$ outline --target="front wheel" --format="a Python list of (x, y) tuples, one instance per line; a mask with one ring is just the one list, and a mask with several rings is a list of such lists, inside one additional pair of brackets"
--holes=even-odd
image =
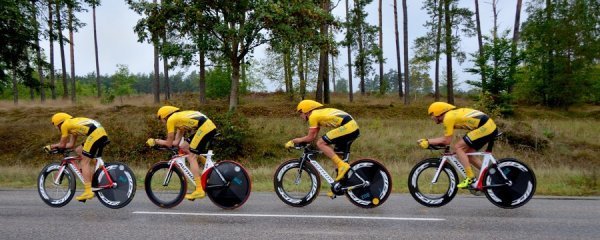
[(146, 193), (151, 202), (162, 208), (171, 208), (177, 206), (183, 200), (187, 190), (187, 182), (181, 170), (177, 167), (169, 165), (169, 162), (163, 161), (156, 164), (149, 169), (146, 175), (144, 182)]
[[(390, 174), (386, 168), (380, 163), (371, 159), (363, 159), (353, 162), (352, 164), (346, 180), (342, 180), (342, 185), (346, 187), (356, 186), (355, 188), (349, 189), (346, 193), (347, 198), (355, 205), (364, 208), (374, 208), (384, 203), (390, 195), (392, 190), (392, 179)], [(360, 186), (360, 185), (368, 182), (368, 186), (364, 187)]]
[[(441, 158), (429, 158), (418, 163), (410, 172), (408, 180), (408, 189), (413, 198), (419, 203), (428, 207), (440, 207), (451, 201), (455, 196), (457, 192), (457, 182), (458, 178), (455, 170), (447, 164), (440, 167)], [(439, 174), (436, 181), (434, 179), (435, 175), (439, 170)]]
[(93, 174), (92, 187), (97, 188), (102, 188), (95, 193), (100, 202), (107, 207), (114, 209), (122, 208), (130, 203), (135, 195), (136, 187), (136, 182), (134, 173), (128, 166), (123, 163), (105, 163), (104, 168), (100, 168)]
[(45, 166), (40, 173), (38, 177), (38, 192), (42, 200), (48, 205), (52, 207), (61, 207), (69, 203), (75, 194), (76, 186), (74, 175), (69, 167), (64, 166), (64, 170), (60, 174), (61, 164), (59, 163), (52, 163)]
[[(536, 187), (536, 178), (534, 172), (525, 164), (513, 158), (505, 158), (498, 161), (497, 168), (490, 168), (484, 177), (485, 183), (485, 195), (493, 204), (499, 207), (508, 209), (517, 208), (527, 203), (534, 195)], [(510, 182), (510, 185), (506, 185), (507, 183), (500, 171), (507, 177)]]
[(315, 168), (306, 161), (301, 165), (301, 161), (298, 159), (293, 159), (285, 162), (280, 165), (275, 172), (274, 177), (274, 190), (278, 197), (285, 203), (294, 207), (302, 207), (309, 204), (318, 196), (320, 188), (320, 178)]
[(243, 166), (236, 162), (226, 160), (215, 164), (213, 168), (207, 169), (202, 178), (202, 183), (206, 193), (210, 200), (216, 205), (224, 209), (234, 209), (243, 205), (249, 197), (251, 190), (251, 180), (249, 174)]

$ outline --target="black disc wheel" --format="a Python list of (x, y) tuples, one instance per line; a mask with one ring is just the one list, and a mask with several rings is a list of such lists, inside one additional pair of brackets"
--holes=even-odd
[[(410, 172), (408, 180), (408, 189), (413, 198), (419, 203), (428, 207), (439, 207), (444, 205), (451, 201), (455, 196), (457, 192), (457, 184), (458, 178), (455, 170), (446, 163), (440, 170), (440, 158), (429, 158), (418, 163)], [(439, 169), (439, 173), (436, 180), (434, 178)]]
[(249, 197), (251, 190), (251, 180), (249, 175), (245, 168), (236, 162), (230, 161), (222, 161), (216, 164), (215, 164), (213, 168), (207, 169), (202, 180), (206, 194), (214, 204), (224, 209), (234, 209), (243, 205)]
[[(485, 195), (493, 204), (499, 207), (508, 209), (517, 208), (527, 203), (534, 195), (536, 188), (536, 178), (534, 172), (525, 164), (515, 159), (509, 158), (499, 159), (497, 168), (492, 167), (489, 169), (484, 177), (485, 182)], [(507, 182), (499, 171), (500, 171), (507, 177), (510, 182)]]
[(319, 175), (314, 167), (307, 162), (304, 162), (302, 166), (300, 159), (293, 159), (285, 162), (280, 165), (275, 172), (274, 179), (274, 189), (277, 196), (285, 203), (294, 207), (302, 207), (309, 204), (318, 196), (321, 184)]
[(135, 196), (136, 186), (136, 181), (134, 173), (128, 166), (123, 163), (117, 163), (105, 163), (105, 168), (100, 168), (94, 173), (92, 183), (92, 188), (102, 188), (95, 193), (97, 197), (104, 206), (115, 209), (124, 207), (130, 203)]
[[(371, 159), (361, 159), (352, 163), (346, 179), (341, 181), (342, 186), (348, 187), (352, 186), (356, 186), (356, 187), (346, 192), (347, 198), (355, 205), (364, 208), (373, 208), (379, 206), (385, 202), (390, 195), (392, 190), (392, 179), (390, 174), (386, 168), (380, 163)], [(366, 186), (359, 186), (366, 183)]]
[(177, 206), (183, 200), (187, 190), (187, 183), (183, 174), (180, 169), (174, 166), (171, 168), (168, 162), (159, 162), (150, 168), (148, 171), (144, 182), (146, 193), (151, 202), (162, 208), (171, 208)]
[(67, 167), (65, 167), (61, 174), (61, 165), (58, 163), (52, 163), (45, 166), (40, 173), (38, 177), (38, 192), (42, 200), (48, 205), (52, 207), (62, 207), (70, 202), (75, 194), (76, 188), (76, 184), (74, 175), (71, 170)]

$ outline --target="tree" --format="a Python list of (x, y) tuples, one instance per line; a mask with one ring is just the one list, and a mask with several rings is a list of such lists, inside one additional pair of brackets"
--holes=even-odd
[(352, 40), (351, 35), (351, 31), (350, 29), (351, 25), (349, 15), (349, 1), (347, 0), (345, 5), (346, 7), (345, 12), (346, 10), (346, 30), (345, 41), (347, 48), (347, 56), (348, 60), (347, 64), (348, 70), (348, 80), (349, 92), (348, 90), (349, 97), (349, 101), (353, 103), (353, 94), (352, 73), (352, 58), (351, 49), (352, 43), (351, 45)]
[(476, 59), (474, 68), (467, 69), (466, 71), (471, 73), (485, 75), (488, 80), (487, 82), (479, 81), (467, 81), (467, 83), (480, 89), (484, 93), (489, 94), (492, 100), (493, 106), (489, 107), (500, 107), (508, 103), (508, 91), (512, 86), (510, 70), (516, 63), (511, 55), (512, 53), (512, 40), (508, 38), (508, 31), (506, 31), (499, 37), (487, 36), (483, 37), (486, 41), (482, 49), (484, 55), (474, 54), (473, 55)]
[[(475, 7), (476, 25), (477, 37), (479, 49), (479, 58), (483, 59), (483, 47), (482, 36), (480, 20), (479, 4), (479, 0), (475, 0)], [(486, 83), (486, 78), (484, 74), (484, 71), (481, 71), (481, 83), (484, 87)]]
[(138, 42), (147, 42), (153, 45), (153, 63), (154, 68), (153, 77), (153, 85), (154, 103), (160, 103), (160, 85), (159, 58), (160, 30), (164, 21), (160, 18), (159, 11), (159, 7), (157, 0), (153, 0), (152, 3), (145, 0), (133, 1), (135, 0), (127, 0), (129, 7), (137, 13), (146, 16), (139, 19), (133, 31), (138, 34)]
[(519, 95), (521, 99), (534, 103), (540, 103), (547, 106), (566, 108), (578, 102), (582, 101), (596, 81), (600, 81), (598, 75), (592, 75), (600, 57), (600, 2), (593, 0), (563, 1), (536, 0), (530, 3), (527, 9), (529, 18), (524, 22), (521, 37), (524, 47), (524, 57), (522, 69), (523, 73), (519, 83)]
[(81, 12), (82, 10), (80, 3), (75, 0), (65, 0), (67, 5), (68, 13), (68, 19), (69, 41), (70, 56), (71, 78), (71, 100), (74, 104), (76, 101), (76, 89), (75, 66), (75, 60), (74, 45), (75, 47), (74, 38), (74, 32), (86, 24), (82, 23), (75, 17), (74, 12)]
[(64, 38), (62, 32), (63, 28), (61, 16), (62, 6), (62, 1), (64, 0), (55, 0), (55, 8), (56, 12), (57, 22), (56, 21), (57, 26), (56, 28), (58, 32), (58, 36), (60, 52), (61, 60), (62, 72), (63, 94), (63, 99), (67, 99), (69, 95), (67, 78), (65, 58), (64, 51)]
[[(519, 41), (520, 27), (520, 16), (521, 12), (522, 0), (517, 0), (517, 3), (515, 17), (515, 21), (513, 29), (513, 37), (512, 42), (511, 57), (513, 60), (516, 58), (517, 50), (517, 45)], [(510, 72), (510, 76), (513, 82), (515, 78), (516, 64), (512, 64), (513, 67), (511, 68)], [(508, 90), (509, 93), (512, 93), (512, 84), (511, 86)]]
[(94, 43), (95, 59), (96, 75), (97, 93), (97, 97), (100, 98), (101, 96), (101, 91), (100, 74), (99, 65), (98, 48), (96, 20), (96, 7), (100, 5), (100, 0), (88, 0), (90, 5), (91, 7), (92, 5), (93, 19), (93, 25)]
[(18, 104), (18, 84), (19, 80), (26, 82), (33, 82), (32, 74), (33, 70), (30, 64), (30, 56), (28, 52), (29, 49), (35, 49), (36, 30), (31, 22), (31, 11), (28, 11), (31, 5), (30, 1), (24, 0), (10, 1), (0, 0), (0, 27), (0, 54), (0, 89), (6, 84), (7, 86), (10, 78), (12, 81), (13, 97), (14, 105)]
[[(383, 43), (382, 14), (382, 0), (379, 0), (379, 6), (378, 10), (379, 20), (378, 31), (379, 29), (379, 46), (378, 44), (379, 49), (383, 49)], [(377, 59), (379, 63), (379, 76), (382, 76), (383, 76), (384, 72), (383, 65), (384, 61), (383, 56), (383, 51), (379, 51), (378, 57)], [(386, 91), (385, 86), (386, 86), (383, 82), (383, 78), (381, 77), (380, 80), (380, 87), (379, 91), (382, 96)]]
[[(397, 72), (401, 72), (400, 48), (399, 43), (398, 19), (397, 8), (397, 0), (394, 0), (393, 6), (394, 10), (394, 19), (395, 39), (396, 52), (397, 68)], [(398, 92), (400, 98), (402, 98), (403, 97), (402, 82), (401, 78), (398, 78), (398, 87), (399, 85)]]
[(452, 62), (453, 57), (457, 57), (459, 61), (464, 60), (464, 53), (461, 53), (458, 49), (458, 43), (460, 40), (460, 36), (454, 32), (461, 30), (468, 35), (472, 35), (472, 31), (473, 27), (472, 18), (473, 13), (469, 10), (465, 8), (459, 8), (457, 5), (458, 0), (444, 0), (444, 17), (445, 39), (446, 65), (447, 103), (454, 104), (454, 90)]
[(132, 86), (135, 81), (135, 77), (130, 74), (127, 65), (118, 64), (116, 73), (112, 77), (113, 89), (115, 96), (119, 97), (121, 104), (123, 104), (123, 95), (129, 95), (134, 92)]
[(403, 22), (404, 54), (404, 69), (405, 91), (405, 96), (404, 105), (408, 105), (410, 101), (408, 97), (409, 95), (410, 84), (409, 77), (408, 53), (408, 22), (407, 5), (406, 0), (403, 0)]
[[(36, 64), (39, 78), (39, 82), (41, 87), (40, 96), (42, 104), (44, 101), (45, 103), (45, 99), (44, 78), (43, 65), (45, 65), (45, 61), (44, 63), (41, 56), (41, 47), (39, 43), (40, 35), (40, 25), (37, 20), (38, 16), (38, 10), (37, 12), (38, 7), (36, 6), (37, 0), (31, 0), (31, 19), (35, 33), (35, 38)], [(33, 94), (32, 97), (33, 99)]]
[[(300, 94), (304, 99), (306, 87), (304, 76), (304, 61), (305, 46), (310, 45), (317, 47), (327, 43), (330, 40), (326, 38), (330, 34), (323, 34), (315, 30), (321, 27), (322, 23), (332, 21), (331, 16), (328, 11), (323, 11), (319, 5), (314, 1), (283, 1), (278, 0), (269, 2), (264, 15), (264, 27), (269, 30), (269, 42), (271, 50), (283, 56), (281, 63), (283, 63), (285, 84), (285, 90), (288, 94), (290, 101), (294, 98), (294, 90), (293, 77), (294, 73), (292, 64), (293, 58), (297, 56), (298, 60), (297, 68), (300, 81)], [(297, 48), (299, 53), (295, 54)]]
[(376, 37), (377, 27), (368, 24), (365, 19), (368, 15), (364, 10), (366, 5), (370, 4), (373, 0), (354, 0), (354, 7), (351, 19), (352, 19), (351, 24), (352, 35), (357, 37), (356, 41), (351, 41), (356, 50), (356, 55), (354, 63), (355, 69), (355, 73), (360, 79), (360, 88), (361, 94), (365, 95), (365, 79), (373, 70), (372, 66), (380, 51), (381, 51), (375, 43)]
[(258, 46), (266, 42), (266, 40), (262, 32), (263, 28), (263, 10), (264, 2), (258, 0), (236, 1), (232, 2), (228, 1), (216, 1), (202, 0), (200, 1), (192, 1), (198, 8), (204, 12), (207, 17), (203, 24), (206, 29), (211, 29), (210, 34), (218, 40), (221, 54), (228, 59), (228, 61), (232, 68), (231, 87), (229, 103), (229, 107), (230, 111), (235, 110), (238, 104), (238, 98), (241, 63), (245, 56)]
[(434, 71), (435, 75), (434, 94), (435, 101), (439, 101), (440, 95), (440, 91), (439, 87), (440, 81), (439, 75), (442, 35), (442, 19), (444, 15), (443, 7), (445, 0), (426, 0), (424, 3), (423, 8), (430, 17), (423, 26), (430, 30), (423, 36), (417, 38), (414, 43), (415, 57), (415, 61), (427, 63), (428, 62), (435, 61), (435, 67)]
[(52, 0), (48, 0), (48, 25), (49, 47), (49, 51), (50, 67), (49, 71), (50, 77), (50, 82), (51, 96), (53, 100), (56, 99), (55, 75), (54, 60), (54, 43), (55, 35), (53, 30), (54, 28), (54, 24), (53, 11), (52, 7), (53, 3)]

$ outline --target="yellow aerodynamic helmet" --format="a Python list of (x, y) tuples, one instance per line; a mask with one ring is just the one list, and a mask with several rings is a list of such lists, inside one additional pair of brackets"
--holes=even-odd
[(68, 114), (63, 112), (59, 112), (59, 113), (54, 114), (51, 119), (52, 124), (55, 126), (57, 126), (63, 123), (65, 120), (73, 118), (72, 116)]
[(179, 108), (172, 106), (164, 106), (160, 108), (157, 113), (157, 117), (160, 119), (164, 119), (173, 113), (179, 110)]
[(435, 102), (431, 104), (428, 109), (428, 114), (437, 117), (448, 111), (456, 108), (456, 106), (449, 104), (445, 102)]
[(297, 111), (302, 113), (306, 113), (319, 107), (321, 107), (324, 105), (320, 103), (313, 100), (302, 100), (297, 106)]

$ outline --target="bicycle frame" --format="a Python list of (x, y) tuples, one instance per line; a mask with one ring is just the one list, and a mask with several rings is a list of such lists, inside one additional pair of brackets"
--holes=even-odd
[[(84, 185), (86, 183), (83, 176), (81, 170), (80, 172), (79, 167), (76, 163), (76, 161), (79, 161), (83, 158), (79, 156), (68, 156), (64, 157), (60, 165), (59, 171), (54, 180), (54, 184), (59, 185), (63, 175), (66, 167), (68, 166), (75, 174)], [(102, 157), (95, 158), (96, 164), (94, 170), (95, 173), (99, 168), (102, 168), (104, 172), (107, 177), (108, 183), (105, 185), (99, 186), (95, 188), (92, 188), (92, 191), (97, 191), (103, 189), (115, 187), (117, 183), (113, 181), (104, 166), (104, 162)]]
[[(194, 186), (196, 185), (193, 174), (190, 169), (186, 166), (185, 162), (189, 154), (183, 154), (180, 152), (169, 161), (169, 172), (165, 178), (163, 182), (163, 186), (167, 186), (172, 176), (172, 167), (176, 167), (182, 170), (184, 174), (187, 178)], [(214, 167), (214, 162), (212, 161), (213, 151), (209, 150), (206, 154), (198, 154), (201, 156), (205, 157), (206, 159), (204, 166), (204, 170), (202, 175), (207, 172), (207, 170)], [(220, 172), (216, 169), (214, 169), (218, 174), (220, 178), (223, 182), (226, 182), (224, 178)]]
[[(301, 158), (300, 164), (299, 173), (296, 178), (296, 182), (299, 182), (300, 175), (303, 164), (307, 161), (312, 165), (327, 182), (331, 186), (333, 186), (334, 180), (326, 171), (315, 159), (317, 155), (322, 154), (322, 151), (309, 150), (305, 148), (304, 152)], [(342, 187), (341, 190), (348, 191), (346, 190), (351, 190), (358, 187), (365, 187), (370, 184), (358, 175), (356, 175), (363, 183), (352, 186)], [(349, 153), (343, 154), (344, 158), (343, 161), (348, 162), (349, 158)]]
[[(498, 185), (483, 186), (483, 177), (487, 172), (490, 165), (497, 165), (497, 161), (493, 156), (491, 152), (474, 152), (472, 153), (467, 153), (467, 156), (483, 156), (482, 168), (480, 169), (479, 174), (475, 183), (475, 190), (481, 191), (485, 188), (490, 187), (502, 186)], [(466, 178), (466, 171), (464, 167), (457, 158), (455, 153), (451, 153), (445, 152), (441, 159), (440, 164), (432, 180), (432, 184), (436, 183), (444, 165), (448, 163), (461, 174), (463, 178)], [(511, 185), (511, 181), (507, 177), (502, 171), (498, 171), (502, 174), (501, 175), (506, 181), (509, 186)]]

